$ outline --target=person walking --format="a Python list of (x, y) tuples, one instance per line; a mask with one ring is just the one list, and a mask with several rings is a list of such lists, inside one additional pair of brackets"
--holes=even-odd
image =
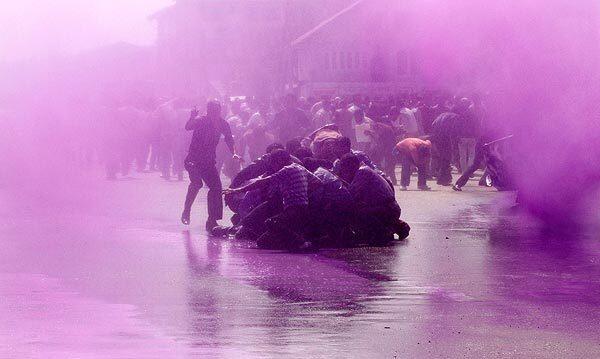
[(222, 135), (235, 161), (241, 160), (235, 150), (235, 144), (229, 124), (221, 116), (221, 105), (215, 101), (210, 101), (207, 105), (206, 115), (200, 117), (197, 109), (193, 109), (189, 119), (185, 126), (185, 130), (194, 131), (188, 154), (185, 160), (185, 167), (189, 174), (190, 182), (188, 188), (183, 212), (181, 218), (182, 223), (186, 225), (190, 224), (190, 216), (191, 208), (199, 191), (205, 183), (209, 188), (207, 197), (208, 213), (208, 218), (206, 222), (206, 228), (208, 232), (218, 225), (218, 220), (222, 219), (223, 212), (222, 185), (220, 177), (216, 167), (216, 149)]

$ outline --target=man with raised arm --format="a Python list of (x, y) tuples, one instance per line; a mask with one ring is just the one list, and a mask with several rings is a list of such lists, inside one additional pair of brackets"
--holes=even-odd
[(190, 222), (190, 214), (192, 205), (204, 182), (209, 188), (207, 198), (208, 218), (205, 226), (208, 232), (218, 225), (217, 221), (221, 219), (223, 214), (222, 187), (219, 173), (216, 168), (216, 149), (222, 135), (235, 160), (240, 160), (240, 157), (236, 154), (234, 140), (229, 125), (221, 116), (221, 105), (214, 100), (207, 103), (207, 114), (200, 117), (197, 109), (192, 110), (190, 118), (185, 127), (189, 131), (194, 131), (188, 154), (185, 160), (185, 167), (189, 174), (190, 181), (181, 220), (187, 226)]

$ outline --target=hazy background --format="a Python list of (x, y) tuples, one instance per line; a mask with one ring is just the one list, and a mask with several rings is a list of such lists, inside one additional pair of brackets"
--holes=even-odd
[(87, 49), (122, 41), (143, 45), (153, 44), (156, 35), (155, 24), (148, 20), (148, 16), (160, 9), (173, 3), (173, 0), (17, 0), (15, 1), (0, 1), (0, 61), (4, 62), (39, 57), (71, 54)]
[[(400, 22), (412, 23), (412, 30), (405, 33), (416, 45), (412, 50), (419, 55), (424, 78), (434, 79), (447, 70), (472, 70), (477, 75), (472, 90), (490, 94), (487, 99), (490, 120), (507, 132), (515, 134), (515, 174), (522, 194), (529, 199), (533, 210), (556, 220), (574, 215), (582, 198), (597, 190), (600, 179), (600, 71), (600, 5), (596, 0), (513, 0), (499, 1), (465, 0), (364, 0), (365, 7), (355, 18), (374, 20), (373, 32), (363, 33), (366, 40), (379, 31), (398, 34), (394, 23), (387, 29), (376, 28), (392, 6), (402, 7)], [(198, 22), (187, 10), (174, 22), (186, 30), (175, 35), (175, 42), (189, 41), (192, 45), (180, 53), (163, 46), (163, 52), (178, 61), (165, 67), (155, 60), (154, 48), (133, 45), (154, 45), (157, 23), (147, 17), (174, 2), (170, 0), (54, 0), (0, 1), (0, 154), (0, 185), (14, 185), (18, 193), (29, 183), (38, 192), (62, 198), (75, 191), (62, 192), (55, 189), (80, 169), (73, 167), (73, 158), (79, 149), (98, 139), (101, 125), (111, 129), (108, 120), (115, 118), (98, 110), (102, 106), (128, 101), (136, 93), (122, 85), (127, 81), (141, 87), (162, 71), (166, 80), (178, 77), (189, 80), (190, 71), (221, 64), (223, 55), (234, 41), (214, 41), (221, 46), (214, 51), (196, 46), (195, 29), (187, 31), (186, 25)], [(215, 40), (228, 36), (247, 45), (248, 53), (262, 50), (261, 46), (246, 44), (243, 35), (226, 30)], [(317, 0), (303, 0), (324, 19), (328, 16)], [(159, 85), (150, 83), (154, 97), (174, 96)], [(284, 20), (304, 21), (305, 13), (296, 12)], [(259, 63), (244, 71), (253, 74), (266, 69)], [(212, 21), (209, 30), (221, 27), (223, 21)], [(197, 61), (189, 49), (206, 55)], [(233, 65), (250, 63), (242, 55)], [(341, 27), (351, 27), (356, 21), (346, 21)], [(222, 69), (225, 74), (232, 73), (233, 66)]]

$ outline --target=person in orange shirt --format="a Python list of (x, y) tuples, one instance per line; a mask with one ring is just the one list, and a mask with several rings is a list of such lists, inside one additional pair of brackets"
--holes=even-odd
[(431, 154), (431, 142), (428, 140), (424, 140), (417, 138), (407, 138), (396, 144), (394, 152), (400, 158), (400, 162), (402, 166), (401, 175), (401, 185), (400, 189), (405, 191), (410, 184), (410, 179), (413, 166), (417, 167), (418, 173), (418, 188), (421, 190), (430, 190), (431, 188), (427, 186), (427, 169)]

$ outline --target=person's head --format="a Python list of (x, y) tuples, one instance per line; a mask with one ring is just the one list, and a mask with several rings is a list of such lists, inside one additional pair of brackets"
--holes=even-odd
[(350, 138), (346, 137), (342, 137), (338, 139), (337, 138), (334, 148), (335, 155), (339, 158), (340, 158), (346, 154), (351, 153), (351, 142)]
[(339, 168), (339, 176), (345, 181), (349, 183), (352, 182), (357, 172), (360, 167), (361, 162), (359, 158), (355, 155), (351, 153), (347, 153), (340, 159)]
[(307, 157), (302, 160), (302, 164), (308, 171), (313, 172), (314, 172), (320, 167), (330, 170), (333, 166), (333, 162), (323, 159), (317, 159), (313, 157)]
[(269, 145), (268, 145), (266, 149), (266, 153), (269, 154), (275, 151), (276, 150), (281, 149), (279, 150), (283, 150), (286, 148), (280, 143), (273, 143)]
[(400, 112), (398, 108), (399, 107), (393, 106), (389, 109), (389, 115), (392, 119), (393, 118), (397, 117), (400, 113)]
[(208, 102), (206, 107), (207, 111), (207, 116), (210, 118), (219, 118), (221, 115), (221, 106), (219, 102), (215, 100), (212, 100)]
[(287, 109), (289, 109), (297, 107), (297, 99), (295, 95), (290, 93), (291, 94), (287, 94), (284, 99), (284, 107)]
[(293, 153), (303, 145), (301, 145), (301, 141), (299, 138), (295, 138), (291, 140), (289, 140), (286, 144), (285, 148), (289, 153)]
[(308, 148), (304, 147), (299, 147), (295, 152), (294, 150), (293, 155), (297, 158), (301, 160), (303, 160), (309, 157), (312, 157), (313, 155), (312, 151)]
[(278, 171), (284, 167), (292, 163), (290, 153), (285, 150), (281, 149), (277, 149), (270, 153), (269, 162), (270, 169), (273, 173)]
[(463, 97), (456, 101), (455, 105), (453, 107), (453, 112), (457, 113), (458, 114), (465, 114), (468, 110), (471, 104), (471, 101), (467, 98)]

